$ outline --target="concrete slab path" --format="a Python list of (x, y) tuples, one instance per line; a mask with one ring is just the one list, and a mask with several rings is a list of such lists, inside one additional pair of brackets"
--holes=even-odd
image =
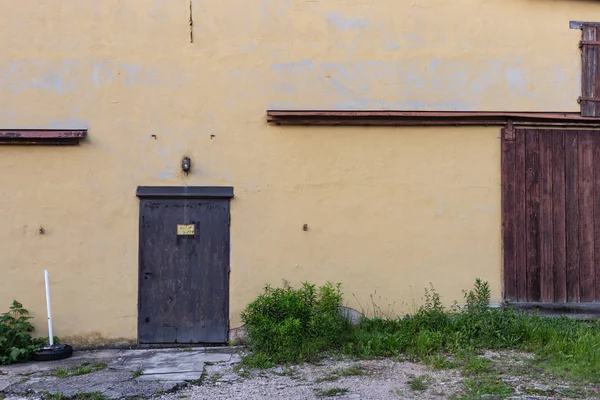
[(116, 350), (76, 351), (71, 359), (48, 362), (32, 362), (7, 366), (0, 366), (0, 395), (8, 399), (30, 398), (47, 394), (61, 394), (65, 397), (71, 397), (84, 393), (95, 393), (111, 398), (149, 397), (161, 393), (170, 392), (185, 385), (190, 381), (196, 381), (200, 379), (207, 363), (228, 365), (240, 361), (235, 348), (201, 348), (187, 349)]

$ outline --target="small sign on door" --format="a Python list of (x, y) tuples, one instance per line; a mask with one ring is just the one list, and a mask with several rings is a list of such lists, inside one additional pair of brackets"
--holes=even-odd
[(194, 224), (178, 224), (177, 227), (177, 234), (178, 236), (183, 235), (194, 235), (195, 233), (195, 228)]

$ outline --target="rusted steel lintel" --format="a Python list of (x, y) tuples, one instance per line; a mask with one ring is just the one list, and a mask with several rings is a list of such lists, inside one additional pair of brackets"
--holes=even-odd
[(84, 139), (87, 135), (87, 130), (42, 130), (20, 129), (0, 129), (0, 140), (5, 139), (16, 139), (20, 138), (25, 139), (40, 139), (49, 140), (53, 139), (57, 140), (68, 139)]
[(483, 125), (498, 126), (504, 126), (507, 121), (493, 120), (486, 120), (468, 121), (456, 119), (449, 119), (442, 121), (413, 119), (409, 120), (389, 119), (369, 119), (365, 118), (347, 119), (323, 118), (319, 119), (315, 118), (297, 118), (289, 119), (269, 118), (267, 122), (278, 125), (311, 125), (334, 126), (437, 126), (459, 126), (472, 125), (479, 126)]
[[(366, 120), (328, 121), (302, 120), (268, 120), (268, 122), (275, 125), (290, 126), (386, 126), (447, 126), (505, 126), (507, 121), (474, 121), (452, 120), (440, 121), (420, 120), (398, 121)], [(523, 127), (575, 127), (600, 128), (600, 120), (596, 123), (552, 122), (512, 121), (514, 126)]]
[(0, 145), (79, 145), (79, 139), (68, 138), (62, 139), (8, 139), (0, 138)]
[[(558, 119), (587, 119), (580, 116), (579, 112), (514, 112), (492, 111), (404, 111), (382, 110), (362, 110), (358, 111), (336, 110), (267, 110), (268, 117), (309, 117), (320, 116), (343, 117), (401, 117), (405, 118), (409, 117), (430, 118), (446, 117), (451, 118), (463, 117), (468, 118), (482, 117), (501, 118), (515, 118)], [(586, 118), (592, 120), (597, 120), (594, 118)]]
[(509, 112), (451, 112), (417, 111), (355, 111), (303, 110), (267, 110), (268, 122), (280, 125), (328, 125), (335, 126), (339, 125), (376, 126), (425, 126), (436, 125), (441, 126), (474, 125), (484, 126), (489, 125), (506, 125), (510, 119), (516, 125), (526, 125), (530, 126), (543, 125), (570, 126), (595, 126), (600, 125), (600, 118), (583, 117), (578, 113)]
[(600, 23), (596, 22), (582, 21), (570, 21), (569, 25), (571, 30), (572, 29), (581, 29), (584, 27), (595, 27), (600, 26)]

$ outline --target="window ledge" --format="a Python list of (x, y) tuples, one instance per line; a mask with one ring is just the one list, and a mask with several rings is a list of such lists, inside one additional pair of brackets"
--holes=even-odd
[(21, 129), (0, 129), (0, 145), (77, 145), (83, 139), (87, 137), (87, 130), (43, 130)]

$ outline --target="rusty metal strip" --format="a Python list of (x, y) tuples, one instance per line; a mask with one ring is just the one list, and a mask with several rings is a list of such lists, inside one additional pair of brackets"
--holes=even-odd
[(588, 97), (579, 96), (577, 101), (579, 102), (577, 103), (586, 102), (600, 102), (600, 98)]
[[(396, 111), (364, 110), (358, 111), (336, 110), (267, 110), (267, 116), (272, 117), (280, 117), (284, 118), (293, 117), (323, 117), (327, 116), (332, 117), (400, 117), (405, 118), (409, 117), (422, 118), (477, 118), (481, 117), (500, 118), (523, 118), (546, 119), (580, 120), (583, 119), (578, 112), (482, 112), (476, 111), (472, 112), (460, 111)], [(586, 118), (590, 120), (597, 120), (594, 118)]]
[(87, 130), (42, 130), (20, 129), (0, 129), (0, 137), (21, 138), (45, 138), (49, 139), (70, 138), (85, 138), (87, 134)]
[(515, 133), (513, 123), (511, 119), (508, 119), (506, 126), (504, 130), (504, 137), (505, 141), (515, 141)]
[(0, 129), (0, 144), (32, 144), (55, 145), (75, 145), (79, 143), (79, 141), (87, 136), (87, 130), (42, 130), (20, 129)]
[(600, 24), (600, 23), (596, 22), (573, 21), (570, 21), (569, 25), (570, 29), (582, 29), (583, 26), (599, 26)]
[(506, 125), (509, 119), (516, 125), (541, 126), (545, 125), (552, 126), (599, 126), (600, 118), (590, 117), (583, 117), (578, 113), (573, 112), (565, 113), (530, 112), (446, 112), (424, 111), (344, 111), (322, 110), (267, 110), (267, 122), (278, 125), (370, 126), (455, 126), (462, 125), (495, 126)]
[(600, 46), (600, 41), (585, 40), (581, 40), (579, 43), (579, 46), (580, 48), (584, 46)]

